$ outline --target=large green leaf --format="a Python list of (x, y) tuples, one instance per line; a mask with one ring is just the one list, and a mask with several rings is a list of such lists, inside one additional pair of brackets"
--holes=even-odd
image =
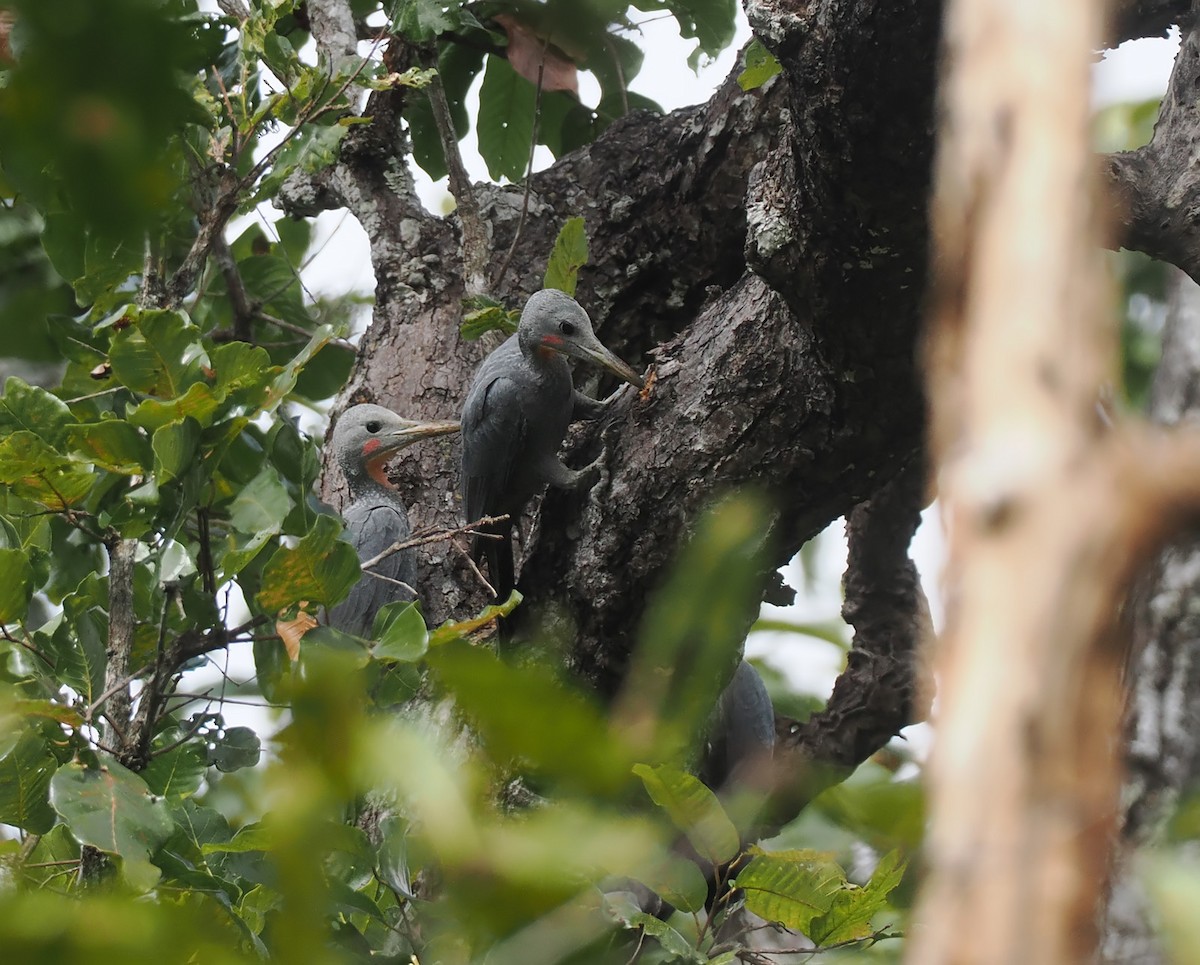
[(7, 431), (26, 430), (40, 437), (53, 447), (60, 448), (65, 439), (68, 428), (77, 421), (65, 403), (44, 389), (28, 384), (16, 376), (9, 376), (4, 385), (4, 394), (0, 401), (0, 426)]
[(145, 399), (129, 416), (129, 423), (152, 432), (169, 423), (176, 422), (189, 418), (203, 426), (210, 424), (221, 403), (210, 386), (199, 382), (192, 385), (182, 396), (171, 400)]
[(744, 52), (744, 68), (737, 78), (739, 86), (745, 91), (756, 89), (764, 84), (768, 80), (780, 72), (781, 68), (777, 59), (755, 37)]
[[(439, 53), (438, 73), (453, 120), (456, 135), (460, 140), (469, 130), (469, 117), (465, 104), (467, 93), (473, 81), (482, 68), (484, 53), (465, 44), (445, 43)], [(409, 123), (414, 158), (420, 167), (435, 181), (446, 175), (447, 168), (442, 145), (432, 113), (428, 95), (414, 92), (407, 95), (404, 108), (404, 118)]]
[(471, 720), (484, 742), (498, 760), (517, 758), (527, 769), (552, 780), (599, 793), (612, 794), (629, 784), (630, 751), (612, 735), (604, 715), (589, 697), (568, 687), (545, 667), (537, 665), (513, 667), (490, 653), (459, 640), (438, 645), (428, 656), (429, 665), (454, 695), (460, 710)]
[(376, 658), (384, 661), (412, 662), (420, 659), (428, 651), (429, 635), (419, 607), (411, 602), (388, 603), (376, 616), (372, 637), (377, 641), (372, 653)]
[(519, 181), (525, 174), (530, 154), (536, 97), (533, 85), (518, 74), (505, 59), (489, 55), (480, 92), (480, 104), (477, 125), (479, 151), (487, 164), (491, 177), (496, 180), (505, 177), (512, 181)]
[(193, 419), (189, 417), (179, 421), (163, 425), (154, 432), (152, 442), (154, 457), (154, 474), (158, 485), (163, 486), (184, 473), (193, 465), (201, 435), (200, 425)]
[(293, 548), (280, 547), (264, 568), (262, 588), (256, 598), (257, 605), (266, 613), (273, 614), (304, 601), (329, 605), (344, 597), (361, 573), (358, 557), (353, 547), (339, 538), (342, 527), (337, 519), (321, 515), (316, 520), (313, 530)]
[(812, 920), (806, 933), (816, 945), (828, 945), (865, 938), (872, 933), (871, 919), (886, 906), (888, 895), (900, 884), (905, 870), (905, 863), (896, 850), (881, 858), (868, 883), (861, 888), (850, 883), (835, 893), (832, 905), (828, 912)]
[(48, 636), (39, 634), (55, 664), (55, 675), (58, 681), (72, 688), (88, 703), (97, 698), (102, 691), (107, 660), (106, 648), (107, 632), (107, 616), (100, 607), (92, 604), (87, 593), (76, 593), (64, 599), (64, 617)]
[(713, 792), (691, 774), (669, 765), (651, 766), (639, 763), (632, 769), (642, 780), (651, 798), (666, 811), (675, 825), (684, 832), (697, 852), (713, 865), (721, 865), (733, 859), (741, 848), (737, 830)]
[(292, 500), (277, 471), (273, 466), (267, 466), (247, 485), (239, 491), (230, 505), (230, 526), (243, 533), (277, 533), (292, 506)]
[(11, 824), (33, 834), (43, 834), (50, 830), (56, 818), (47, 798), (51, 779), (58, 767), (58, 763), (44, 737), (32, 732), (25, 732), (10, 751), (0, 759), (0, 823)]
[(841, 868), (823, 853), (809, 850), (766, 852), (754, 847), (751, 851), (752, 859), (737, 875), (733, 885), (745, 892), (747, 908), (768, 921), (776, 921), (808, 935), (813, 922), (831, 911), (838, 893), (848, 886)]
[(215, 737), (210, 739), (207, 751), (207, 763), (216, 767), (219, 771), (230, 772), (247, 767), (253, 767), (258, 763), (261, 753), (261, 742), (258, 736), (251, 728), (241, 726), (222, 729)]
[(123, 877), (136, 888), (147, 890), (157, 882), (161, 872), (148, 861), (151, 854), (171, 836), (174, 824), (163, 802), (154, 798), (142, 778), (110, 758), (101, 767), (89, 768), (78, 762), (72, 762), (60, 768), (50, 782), (50, 801), (78, 841), (120, 858)]
[(184, 736), (177, 728), (171, 728), (158, 737), (149, 762), (140, 775), (154, 794), (168, 798), (189, 797), (199, 789), (207, 769), (206, 749), (199, 742), (189, 740), (170, 747)]
[(13, 622), (24, 618), (33, 589), (34, 575), (29, 555), (26, 551), (15, 549), (0, 549), (0, 624)]
[(71, 445), (80, 457), (112, 472), (125, 475), (138, 475), (148, 472), (153, 462), (150, 444), (131, 424), (122, 420), (111, 419), (102, 422), (68, 427), (68, 436)]
[(146, 311), (116, 334), (109, 356), (114, 376), (129, 388), (165, 399), (175, 399), (201, 378), (199, 359), (200, 331), (179, 312), (162, 310)]
[(0, 482), (9, 484), (17, 495), (37, 501), (53, 509), (63, 509), (78, 504), (91, 490), (95, 477), (91, 471), (60, 454), (39, 436), (27, 430), (9, 432), (0, 442)]
[(693, 746), (722, 688), (732, 673), (748, 630), (758, 610), (764, 575), (769, 569), (766, 534), (772, 517), (763, 501), (748, 492), (728, 499), (702, 517), (667, 581), (651, 601), (642, 622), (639, 643), (623, 694), (618, 699), (618, 719), (636, 733), (651, 732), (650, 724), (656, 724), (660, 746), (654, 752), (659, 759)]
[(667, 957), (663, 960), (674, 963), (682, 962), (700, 965), (709, 963), (709, 957), (684, 937), (681, 933), (666, 922), (644, 912), (627, 892), (615, 891), (604, 895), (604, 907), (611, 917), (631, 928), (637, 929), (656, 940)]

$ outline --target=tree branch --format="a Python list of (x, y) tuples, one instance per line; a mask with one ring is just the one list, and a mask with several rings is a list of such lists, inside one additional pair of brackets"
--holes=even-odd
[[(465, 294), (471, 296), (483, 293), (487, 288), (486, 268), (490, 254), (490, 248), (487, 227), (481, 215), (479, 203), (459, 150), (458, 139), (440, 75), (436, 73), (426, 90), (431, 104), (433, 117), (447, 164), (449, 187), (455, 201), (462, 235), (462, 271)], [(424, 57), (424, 66), (437, 69), (436, 57)]]
[(1117, 226), (1116, 245), (1135, 249), (1178, 266), (1196, 280), (1200, 280), (1200, 220), (1194, 214), (1200, 207), (1200, 174), (1192, 162), (1193, 145), (1200, 139), (1200, 108), (1193, 94), (1200, 82), (1200, 24), (1195, 7), (1182, 25), (1181, 44), (1150, 143), (1140, 148), (1107, 156), (1103, 165), (1113, 200), (1113, 217)]
[(848, 558), (844, 584), (843, 618), (856, 629), (851, 651), (826, 707), (802, 723), (779, 717), (774, 766), (777, 785), (769, 808), (771, 823), (778, 828), (791, 819), (822, 789), (839, 781), (908, 725), (927, 717), (933, 686), (925, 651), (933, 642), (933, 626), (916, 567), (908, 557), (908, 546), (919, 523), (927, 485), (924, 461), (913, 461), (873, 498), (856, 506), (847, 518)]
[(1120, 0), (1113, 4), (1111, 27), (1107, 35), (1106, 46), (1114, 47), (1127, 40), (1149, 37), (1165, 36), (1171, 26), (1180, 23), (1187, 13), (1190, 0)]
[(350, 62), (357, 57), (357, 35), (349, 0), (307, 0), (306, 7), (311, 31), (321, 56), (329, 66), (330, 75), (336, 75)]

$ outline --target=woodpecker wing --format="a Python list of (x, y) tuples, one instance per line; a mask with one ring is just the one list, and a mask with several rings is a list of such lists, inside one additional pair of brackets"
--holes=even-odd
[(463, 447), (463, 490), (465, 515), (468, 523), (486, 515), (495, 515), (513, 511), (513, 507), (521, 505), (529, 494), (514, 492), (516, 461), (525, 449), (529, 427), (523, 411), (521, 390), (517, 382), (504, 376), (498, 376), (471, 390), (462, 415)]
[[(346, 632), (364, 636), (370, 634), (376, 614), (381, 607), (391, 602), (416, 599), (412, 592), (392, 581), (399, 581), (415, 588), (416, 574), (415, 559), (411, 548), (394, 553), (364, 572), (346, 599), (332, 610), (329, 616), (330, 625)], [(348, 535), (362, 562), (371, 559), (398, 541), (402, 541), (412, 534), (406, 514), (398, 503), (392, 500), (379, 499), (356, 501), (343, 512)]]

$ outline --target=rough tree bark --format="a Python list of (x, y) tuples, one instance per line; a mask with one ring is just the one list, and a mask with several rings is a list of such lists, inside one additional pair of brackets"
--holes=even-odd
[[(575, 667), (598, 691), (612, 693), (620, 682), (645, 603), (701, 509), (724, 491), (748, 480), (769, 486), (780, 506), (779, 563), (822, 527), (875, 493), (919, 454), (924, 433), (924, 402), (914, 360), (925, 280), (935, 72), (942, 6), (929, 0), (745, 0), (752, 28), (782, 63), (782, 75), (761, 90), (743, 94), (730, 77), (706, 104), (660, 117), (637, 113), (615, 124), (597, 141), (531, 178), (529, 215), (515, 238), (525, 186), (475, 186), (474, 193), (489, 248), (480, 259), (492, 286), (511, 246), (512, 269), (493, 293), (517, 306), (537, 286), (554, 235), (567, 216), (586, 216), (592, 255), (577, 293), (606, 342), (634, 365), (654, 360), (648, 390), (626, 390), (613, 408), (605, 475), (583, 499), (552, 492), (532, 514), (519, 584), (531, 612), (553, 610), (570, 636)], [(350, 128), (339, 163), (318, 177), (290, 183), (281, 201), (296, 215), (346, 206), (367, 230), (377, 282), (375, 312), (342, 404), (371, 399), (416, 417), (454, 417), (485, 345), (459, 339), (464, 257), (457, 217), (433, 217), (415, 199), (399, 112), (402, 98), (425, 95), (399, 90), (372, 94), (365, 110), (374, 123)], [(912, 679), (886, 687), (875, 668), (913, 667), (904, 651), (913, 636), (915, 600), (892, 601), (864, 626), (903, 619), (907, 643), (862, 632), (858, 683), (841, 687), (824, 718), (788, 734), (790, 751), (852, 764), (872, 741), (838, 741), (847, 730), (884, 736), (911, 711)], [(418, 525), (459, 523), (458, 442), (448, 440), (406, 450), (392, 470)], [(455, 547), (440, 545), (421, 559), (420, 583), (430, 621), (472, 612), (488, 599)], [(1116, 38), (1160, 32), (1180, 5), (1162, 0), (1124, 2)], [(318, 44), (333, 57), (344, 46), (320, 25), (343, 23), (347, 0), (308, 0)], [(573, 435), (568, 460), (578, 464), (599, 452), (600, 426)], [(385, 53), (389, 67), (400, 71), (420, 57), (396, 38)], [(863, 697), (875, 683), (891, 702), (884, 712)], [(336, 500), (339, 480), (329, 473), (324, 490)]]
[[(1200, 781), (1200, 634), (1200, 618), (1195, 601), (1200, 598), (1200, 547), (1193, 532), (1172, 543), (1161, 553), (1131, 600), (1132, 656), (1130, 672), (1125, 787), (1122, 796), (1121, 838), (1112, 896), (1104, 926), (1102, 961), (1114, 965), (1159, 965), (1169, 960), (1160, 944), (1134, 858), (1139, 848), (1156, 840), (1183, 793)], [(1200, 411), (1200, 288), (1180, 271), (1171, 282), (1167, 321), (1163, 338), (1163, 356), (1151, 389), (1150, 416), (1162, 425), (1197, 425)]]
[[(655, 353), (650, 388), (621, 395), (608, 437), (607, 473), (584, 500), (551, 493), (526, 544), (520, 585), (531, 611), (552, 607), (573, 630), (575, 667), (597, 689), (611, 694), (620, 681), (644, 605), (701, 510), (724, 491), (748, 480), (767, 484), (781, 505), (780, 564), (819, 529), (877, 491), (921, 446), (924, 405), (913, 363), (924, 278), (934, 63), (941, 11), (931, 2), (834, 2), (812, 5), (772, 1), (747, 4), (753, 28), (781, 60), (784, 74), (761, 90), (744, 94), (731, 77), (708, 103), (661, 117), (638, 113), (615, 124), (600, 140), (533, 177), (528, 215), (502, 295), (518, 305), (536, 286), (555, 232), (567, 216), (585, 215), (593, 259), (581, 276), (579, 294), (605, 341), (636, 365)], [(367, 109), (376, 123), (352, 130), (339, 165), (315, 183), (293, 185), (286, 202), (294, 212), (345, 204), (370, 234), (377, 279), (375, 315), (344, 401), (373, 399), (413, 415), (454, 416), (483, 349), (458, 339), (462, 282), (457, 225), (419, 210), (402, 161), (403, 142), (394, 119), (401, 92), (374, 95)], [(458, 521), (457, 441), (441, 447), (413, 447), (394, 475), (413, 505), (416, 525)], [(487, 599), (455, 550), (443, 546), (424, 559), (421, 581), (430, 620), (469, 612)], [(475, 186), (491, 239), (488, 268), (492, 278), (513, 240), (524, 187)], [(599, 451), (598, 428), (575, 438), (576, 463)]]

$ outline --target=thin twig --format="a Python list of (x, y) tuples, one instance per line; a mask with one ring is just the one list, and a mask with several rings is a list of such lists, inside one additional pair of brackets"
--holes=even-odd
[(395, 542), (380, 553), (360, 564), (362, 570), (366, 571), (371, 569), (383, 560), (401, 550), (448, 540), (460, 535), (472, 535), (492, 539), (503, 539), (500, 535), (483, 532), (479, 532), (477, 528), (507, 521), (510, 517), (505, 514), (493, 517), (486, 516), (465, 525), (451, 529), (441, 529), (420, 532), (405, 540)]
[(538, 77), (535, 94), (535, 110), (522, 206), (512, 242), (493, 286), (494, 290), (499, 291), (514, 256), (527, 216), (531, 191), (533, 167), (540, 122), (541, 100), (543, 88), (545, 56), (548, 38), (543, 40), (541, 60), (538, 69)]
[(463, 549), (456, 540), (451, 540), (450, 546), (463, 557), (470, 569), (484, 589), (494, 598), (498, 598), (498, 594), (495, 588), (484, 576), (470, 553)]
[[(449, 187), (456, 202), (462, 235), (464, 288), (467, 297), (483, 293), (486, 284), (485, 269), (488, 258), (489, 248), (486, 228), (470, 177), (463, 162), (449, 106), (440, 75), (435, 73), (426, 90), (432, 109), (432, 114), (447, 164)], [(428, 69), (437, 69), (436, 59), (425, 55), (423, 65)]]

